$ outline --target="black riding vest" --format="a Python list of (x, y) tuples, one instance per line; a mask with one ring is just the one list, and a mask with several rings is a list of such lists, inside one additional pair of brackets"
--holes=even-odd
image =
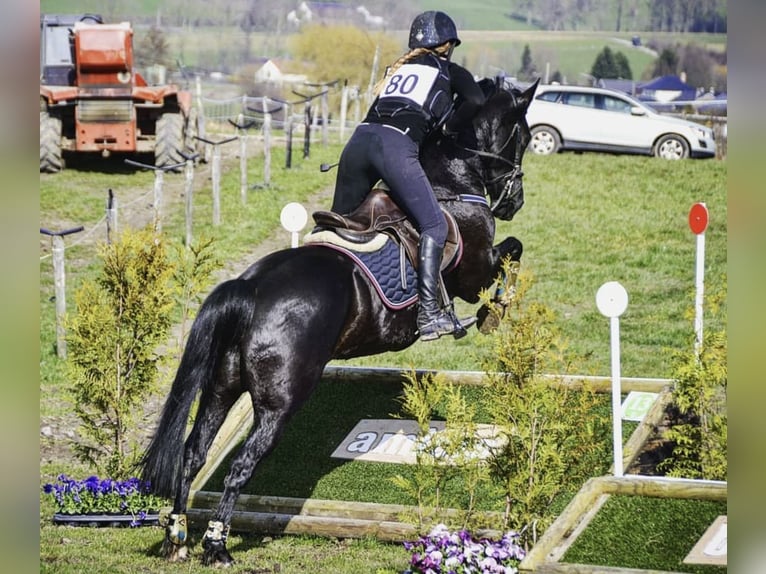
[(431, 131), (445, 119), (451, 109), (453, 100), (449, 72), (449, 62), (432, 54), (425, 54), (399, 67), (388, 79), (380, 94), (373, 103), (365, 119), (369, 123), (381, 123), (393, 126), (408, 133), (418, 144)]

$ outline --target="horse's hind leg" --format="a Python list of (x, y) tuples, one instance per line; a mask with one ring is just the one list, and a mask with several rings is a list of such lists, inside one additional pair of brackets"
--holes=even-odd
[(224, 490), (213, 520), (209, 522), (208, 529), (203, 538), (203, 561), (204, 565), (227, 566), (234, 561), (226, 548), (226, 544), (235, 504), (241, 490), (251, 478), (259, 461), (273, 449), (289, 417), (288, 408), (256, 408), (253, 428), (232, 462), (224, 481)]
[(186, 440), (181, 480), (176, 492), (173, 510), (169, 517), (166, 529), (166, 535), (161, 552), (170, 562), (185, 560), (188, 554), (186, 543), (187, 535), (187, 523), (186, 510), (192, 481), (204, 465), (209, 448), (237, 397), (235, 393), (221, 394), (202, 394), (193, 429)]

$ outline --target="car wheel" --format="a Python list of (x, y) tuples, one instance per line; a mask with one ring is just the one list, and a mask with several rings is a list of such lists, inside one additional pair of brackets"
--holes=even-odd
[(560, 137), (554, 129), (548, 126), (538, 126), (531, 130), (531, 137), (529, 147), (533, 153), (540, 155), (550, 155), (558, 152), (561, 146), (561, 142)]
[(673, 160), (684, 159), (689, 157), (689, 146), (685, 139), (678, 135), (670, 134), (661, 137), (657, 142), (655, 148), (655, 156), (659, 158)]

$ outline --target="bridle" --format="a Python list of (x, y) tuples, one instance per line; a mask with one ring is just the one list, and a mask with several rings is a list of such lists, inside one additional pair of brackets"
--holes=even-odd
[[(498, 153), (475, 149), (456, 143), (459, 147), (472, 154), (501, 162), (507, 165), (510, 169), (488, 180), (482, 180), (486, 192), (488, 186), (493, 186), (501, 181), (503, 186), (498, 198), (493, 202), (489, 199), (489, 206), (493, 215), (497, 215), (498, 208), (512, 198), (515, 182), (520, 181), (523, 177), (521, 162), (523, 151), (521, 131), (518, 120), (503, 144), (500, 148)], [(509, 160), (499, 154), (510, 144), (515, 139), (514, 160)], [(514, 108), (517, 106), (516, 96), (511, 92), (509, 92), (513, 99)], [(490, 193), (485, 193), (486, 197), (491, 198)], [(480, 176), (477, 169), (471, 168)], [(518, 191), (520, 186), (515, 186)]]

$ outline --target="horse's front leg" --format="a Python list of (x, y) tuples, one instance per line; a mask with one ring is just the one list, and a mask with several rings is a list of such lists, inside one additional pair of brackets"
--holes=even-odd
[(482, 333), (487, 334), (497, 327), (515, 293), (515, 285), (519, 270), (521, 256), (523, 251), (522, 243), (516, 237), (509, 237), (492, 248), (492, 276), (496, 278), (494, 283), (495, 291), (489, 304), (483, 304), (477, 312), (478, 328)]

